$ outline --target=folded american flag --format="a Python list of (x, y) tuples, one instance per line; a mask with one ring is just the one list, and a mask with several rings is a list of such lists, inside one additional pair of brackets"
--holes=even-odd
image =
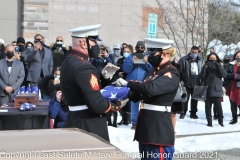
[(121, 87), (111, 86), (107, 86), (99, 91), (101, 92), (101, 93), (105, 100), (106, 99), (108, 101), (120, 101), (127, 98), (128, 96), (129, 88), (127, 87)]

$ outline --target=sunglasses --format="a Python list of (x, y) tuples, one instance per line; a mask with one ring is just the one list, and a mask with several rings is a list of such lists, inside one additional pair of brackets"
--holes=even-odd
[(136, 48), (138, 49), (144, 49), (144, 47), (140, 46), (138, 47)]
[(100, 50), (102, 51), (106, 51), (106, 48), (101, 48)]
[(62, 42), (62, 40), (56, 40), (56, 42)]

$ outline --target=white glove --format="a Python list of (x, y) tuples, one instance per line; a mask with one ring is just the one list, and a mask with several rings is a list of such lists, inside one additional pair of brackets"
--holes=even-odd
[(108, 79), (109, 77), (111, 80), (116, 71), (120, 69), (120, 67), (118, 67), (110, 63), (109, 63), (103, 68), (102, 73), (103, 77), (106, 79)]
[(118, 79), (114, 82), (111, 84), (116, 84), (117, 87), (126, 86), (127, 86), (128, 82), (125, 80), (121, 78)]
[(121, 107), (124, 107), (129, 100), (127, 97), (126, 99), (122, 100), (121, 103)]

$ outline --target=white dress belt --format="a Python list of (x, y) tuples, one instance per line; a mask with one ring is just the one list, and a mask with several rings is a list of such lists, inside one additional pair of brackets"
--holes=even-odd
[(171, 106), (161, 106), (149, 104), (144, 103), (142, 110), (143, 109), (152, 110), (156, 111), (171, 112)]
[(89, 109), (88, 108), (86, 105), (80, 105), (78, 106), (68, 106), (70, 111), (77, 111)]

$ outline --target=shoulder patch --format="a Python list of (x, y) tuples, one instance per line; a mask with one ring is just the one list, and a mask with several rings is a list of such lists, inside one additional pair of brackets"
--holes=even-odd
[(99, 86), (97, 77), (93, 74), (92, 73), (90, 79), (89, 83), (90, 81), (90, 86), (91, 86), (93, 90), (99, 90)]

